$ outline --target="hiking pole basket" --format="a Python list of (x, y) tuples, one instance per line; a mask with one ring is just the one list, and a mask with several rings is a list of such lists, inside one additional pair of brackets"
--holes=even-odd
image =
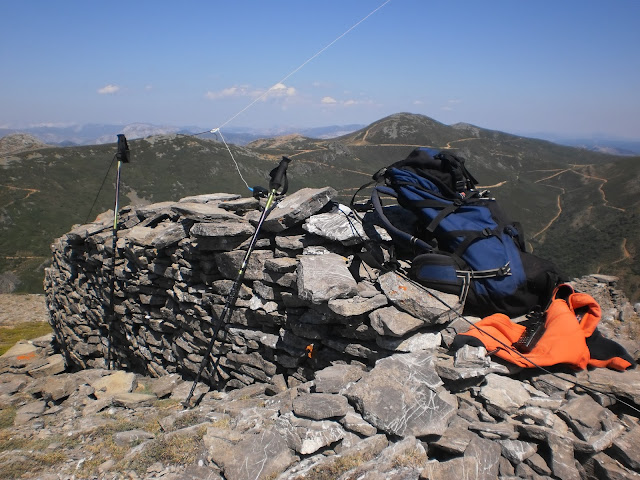
[[(286, 172), (290, 159), (283, 156), (278, 166), (269, 173), (271, 178), (268, 191), (262, 187), (254, 187), (252, 190), (255, 197), (267, 197), (266, 204), (259, 220), (244, 257), (236, 278), (232, 286), (209, 343), (207, 349), (189, 393), (183, 403), (184, 408), (188, 408), (192, 397), (203, 372), (211, 360), (211, 355), (218, 333), (232, 313), (245, 275), (249, 260), (258, 238), (262, 225), (277, 203), (276, 198), (285, 194), (288, 189), (288, 183)], [(214, 365), (212, 376), (215, 378), (220, 359), (220, 355)], [(223, 341), (227, 329), (223, 329)]]

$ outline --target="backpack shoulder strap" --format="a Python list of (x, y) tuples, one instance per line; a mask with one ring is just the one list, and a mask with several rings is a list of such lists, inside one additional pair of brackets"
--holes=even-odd
[(393, 225), (384, 212), (380, 197), (380, 193), (397, 198), (396, 192), (392, 188), (384, 186), (378, 186), (373, 189), (371, 196), (372, 204), (377, 215), (387, 231), (394, 237), (404, 242), (409, 246), (416, 247), (427, 252), (434, 250), (428, 243)]

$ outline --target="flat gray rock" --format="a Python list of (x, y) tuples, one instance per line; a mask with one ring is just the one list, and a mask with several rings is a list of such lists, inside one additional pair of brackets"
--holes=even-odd
[(359, 316), (381, 307), (385, 306), (388, 302), (386, 296), (382, 294), (378, 294), (368, 298), (360, 296), (355, 296), (351, 298), (343, 299), (333, 299), (328, 301), (328, 308), (335, 313), (343, 317), (352, 317)]
[(299, 257), (299, 264), (297, 268), (297, 286), (298, 294), (301, 298), (317, 304), (340, 298), (348, 298), (357, 295), (357, 283), (347, 268), (346, 259), (338, 254), (329, 253), (321, 255), (304, 255)]
[(117, 394), (132, 392), (137, 384), (135, 373), (118, 370), (91, 383), (91, 385), (95, 391), (95, 395), (98, 399), (103, 398), (107, 398)]
[[(237, 276), (245, 256), (247, 252), (240, 250), (234, 250), (229, 252), (223, 252), (215, 255), (216, 264), (221, 274), (228, 279), (234, 280)], [(266, 261), (274, 258), (274, 253), (269, 250), (254, 250), (249, 257), (244, 277), (248, 280), (262, 280), (264, 275), (264, 266)]]
[[(305, 222), (302, 227), (306, 231), (332, 241), (339, 242), (344, 245), (353, 245), (362, 243), (368, 239), (360, 221), (354, 217), (347, 207), (342, 205), (330, 212), (314, 215), (308, 218)], [(345, 208), (345, 211), (340, 210)]]
[(511, 378), (495, 374), (490, 374), (486, 376), (486, 384), (480, 390), (480, 396), (489, 406), (508, 415), (513, 413), (521, 407), (530, 399), (530, 395), (520, 382)]
[(152, 394), (134, 393), (117, 393), (112, 398), (112, 403), (116, 406), (118, 406), (131, 409), (135, 409), (142, 406), (150, 406), (157, 400), (156, 396)]
[(289, 415), (279, 417), (276, 425), (276, 429), (289, 443), (290, 447), (294, 449), (298, 454), (307, 455), (312, 454), (323, 448), (328, 446), (344, 438), (347, 434), (340, 424), (334, 421), (328, 420), (324, 420), (318, 421)]
[(17, 409), (15, 414), (14, 423), (16, 425), (20, 425), (25, 424), (32, 420), (41, 416), (45, 412), (46, 408), (46, 402), (42, 400), (38, 400), (29, 403)]
[(221, 465), (224, 473), (224, 478), (228, 480), (250, 480), (270, 478), (274, 478), (289, 467), (297, 458), (294, 453), (289, 447), (284, 437), (271, 428), (262, 432), (243, 436), (235, 442), (219, 441), (209, 447), (209, 452), (216, 464)]
[(550, 466), (555, 477), (568, 480), (579, 480), (581, 477), (576, 465), (576, 461), (574, 457), (574, 450), (573, 445), (570, 439), (554, 434), (548, 437), (551, 462)]
[(457, 316), (456, 312), (462, 312), (457, 296), (419, 287), (410, 281), (393, 272), (389, 272), (382, 275), (378, 280), (380, 286), (391, 303), (400, 309), (421, 320), (428, 325), (446, 323)]
[(300, 223), (323, 208), (329, 201), (337, 195), (336, 190), (330, 187), (325, 187), (320, 189), (304, 188), (282, 199), (269, 214), (262, 227), (265, 231), (272, 232), (280, 232)]
[(374, 435), (377, 433), (377, 429), (369, 423), (364, 420), (361, 415), (354, 410), (350, 410), (345, 416), (340, 419), (340, 423), (345, 429), (358, 434), (369, 437)]
[(479, 478), (478, 474), (479, 468), (478, 462), (475, 457), (465, 456), (442, 462), (436, 461), (429, 461), (422, 471), (420, 478), (432, 480), (450, 480), (454, 479), (475, 480)]
[(598, 368), (581, 373), (578, 380), (600, 391), (613, 394), (632, 401), (637, 405), (640, 405), (640, 368), (636, 368), (632, 370), (628, 370), (621, 372), (605, 368)]
[(614, 441), (614, 444), (616, 455), (625, 466), (636, 471), (640, 471), (640, 426), (635, 426), (632, 430)]
[(366, 373), (361, 367), (353, 365), (333, 365), (315, 372), (315, 390), (319, 393), (338, 393), (348, 385), (359, 380)]
[(118, 432), (114, 433), (113, 438), (114, 443), (119, 446), (125, 446), (137, 444), (150, 439), (154, 438), (154, 435), (150, 433), (143, 430), (128, 430), (130, 431)]
[(237, 194), (221, 193), (214, 193), (212, 194), (205, 194), (185, 197), (180, 199), (178, 203), (200, 203), (204, 204), (211, 203), (217, 203), (233, 201), (237, 200), (241, 198), (241, 196)]
[(456, 407), (449, 398), (436, 389), (443, 383), (435, 371), (432, 355), (426, 352), (419, 352), (410, 354), (396, 354), (378, 361), (373, 369), (358, 382), (347, 390), (346, 395), (354, 403), (364, 419), (381, 430), (393, 435), (408, 436), (441, 435), (446, 429), (449, 418), (455, 414)]
[(205, 250), (214, 250), (227, 251), (237, 248), (250, 237), (254, 234), (255, 229), (249, 222), (227, 221), (222, 221), (218, 222), (202, 222), (194, 224), (189, 233), (196, 238), (199, 248)]
[(376, 337), (376, 344), (386, 350), (397, 352), (417, 352), (423, 350), (428, 350), (433, 351), (442, 344), (442, 337), (439, 331), (438, 333), (420, 333), (410, 334), (404, 337), (400, 338), (381, 336)]
[(219, 207), (214, 203), (203, 203), (186, 202), (174, 204), (171, 209), (187, 218), (196, 221), (203, 222), (230, 221), (246, 222), (243, 218)]
[(389, 306), (384, 308), (380, 308), (372, 312), (369, 316), (372, 328), (380, 335), (386, 335), (394, 337), (402, 337), (411, 332), (423, 326), (424, 322), (417, 318), (392, 306)]
[(349, 406), (346, 397), (336, 394), (322, 393), (301, 394), (293, 400), (293, 410), (296, 416), (310, 418), (316, 420), (321, 420), (345, 416), (349, 410)]
[(492, 441), (484, 439), (476, 435), (471, 440), (465, 450), (464, 458), (474, 458), (477, 464), (477, 473), (475, 478), (479, 480), (493, 480), (498, 477), (499, 469), (499, 461), (501, 454), (501, 449), (500, 445)]
[(155, 227), (149, 227), (138, 225), (124, 232), (122, 236), (126, 239), (138, 245), (160, 249), (177, 243), (181, 240), (186, 237), (186, 233), (182, 224), (172, 223), (162, 223)]
[(249, 237), (254, 233), (255, 229), (249, 222), (240, 222), (236, 221), (230, 222), (220, 221), (222, 222), (208, 223), (201, 222), (193, 225), (190, 230), (191, 234), (200, 239), (210, 237)]
[(519, 440), (506, 439), (504, 440), (500, 440), (499, 443), (502, 449), (502, 454), (513, 464), (521, 463), (533, 455), (537, 452), (537, 448), (536, 444)]

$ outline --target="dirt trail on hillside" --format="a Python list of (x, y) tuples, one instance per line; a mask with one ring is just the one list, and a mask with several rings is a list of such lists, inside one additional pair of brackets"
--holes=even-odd
[[(589, 167), (589, 165), (572, 165), (567, 169), (550, 170), (554, 173), (546, 177), (537, 180), (536, 183), (541, 183), (566, 173), (573, 173), (595, 182), (599, 182), (598, 191), (602, 199), (602, 206), (624, 212), (624, 209), (610, 205), (607, 199), (603, 188), (607, 180), (603, 178), (588, 174), (582, 171), (582, 167)], [(561, 191), (557, 198), (557, 213), (551, 221), (538, 232), (531, 237), (535, 238), (542, 234), (550, 228), (555, 221), (559, 218), (562, 213), (562, 197), (566, 192), (564, 188), (551, 185), (546, 185), (553, 188), (559, 188)], [(626, 243), (623, 243), (623, 258), (617, 261), (625, 260), (627, 258)]]
[(4, 205), (3, 206), (3, 207), (7, 207), (17, 202), (18, 201), (26, 200), (27, 199), (32, 195), (41, 191), (37, 189), (25, 188), (17, 187), (9, 185), (0, 185), (0, 187), (9, 189), (10, 190), (22, 190), (27, 192), (26, 196), (23, 198), (14, 200)]

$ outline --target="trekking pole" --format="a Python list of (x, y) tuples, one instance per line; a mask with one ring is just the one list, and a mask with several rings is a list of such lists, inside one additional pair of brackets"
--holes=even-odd
[[(265, 220), (276, 205), (275, 201), (277, 196), (284, 195), (288, 188), (288, 184), (286, 172), (290, 159), (283, 156), (278, 166), (271, 171), (268, 195), (267, 190), (262, 187), (254, 187), (252, 190), (255, 198), (267, 196), (266, 204), (250, 242), (235, 280), (231, 288), (223, 309), (213, 333), (205, 354), (189, 393), (183, 404), (185, 408), (189, 407), (191, 399), (202, 374), (204, 370), (211, 361), (211, 354), (219, 331), (226, 322), (226, 318), (230, 316), (232, 312), (239, 293), (240, 288), (244, 279), (250, 256), (258, 239), (260, 230)], [(220, 355), (214, 366), (213, 375), (214, 379), (220, 360)], [(225, 340), (226, 329), (223, 332), (222, 342)], [(278, 191), (282, 186), (282, 191)]]
[(112, 332), (115, 314), (114, 306), (115, 292), (115, 271), (117, 251), (116, 249), (117, 241), (119, 202), (119, 192), (122, 163), (130, 163), (130, 151), (124, 134), (117, 134), (118, 140), (116, 157), (118, 161), (117, 165), (116, 188), (115, 197), (114, 216), (112, 246), (112, 269), (110, 295), (110, 311), (108, 329), (107, 365), (107, 369), (110, 370), (112, 361), (112, 350), (113, 336)]

